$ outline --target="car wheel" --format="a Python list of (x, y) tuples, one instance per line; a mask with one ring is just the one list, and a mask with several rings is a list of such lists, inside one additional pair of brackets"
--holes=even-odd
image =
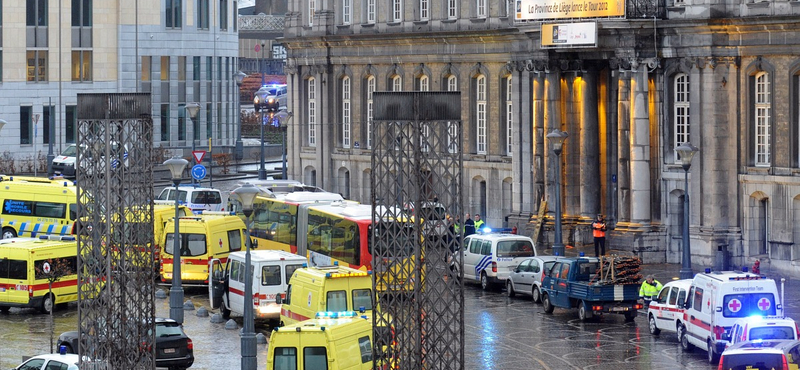
[(589, 310), (586, 309), (586, 304), (582, 300), (579, 304), (578, 310), (579, 318), (582, 321), (586, 321), (592, 318), (593, 316), (593, 312)]
[(677, 330), (678, 338), (682, 350), (688, 352), (692, 350), (692, 346), (688, 341), (688, 334), (684, 325), (680, 324), (679, 323)]
[(636, 310), (630, 310), (632, 311), (627, 311), (624, 313), (625, 321), (628, 322), (634, 321), (634, 320), (638, 314), (638, 311)]
[(532, 299), (534, 303), (540, 303), (541, 301), (541, 293), (538, 287), (539, 286), (534, 286), (532, 292)]
[(657, 326), (656, 323), (655, 318), (652, 314), (650, 315), (649, 316), (649, 330), (652, 335), (659, 335), (661, 331)]
[(548, 294), (544, 293), (542, 297), (543, 307), (545, 312), (547, 313), (551, 313), (554, 311), (554, 307), (551, 302)]
[(490, 289), (490, 284), (488, 280), (488, 275), (487, 277), (486, 273), (482, 273), (480, 277), (480, 280), (481, 288), (485, 291)]
[(711, 364), (717, 365), (719, 362), (719, 357), (717, 353), (716, 353), (714, 349), (715, 347), (712, 342), (709, 339), (707, 342), (707, 359), (710, 365)]
[(508, 298), (509, 297), (513, 297), (515, 296), (515, 292), (513, 286), (513, 284), (510, 279), (509, 279), (506, 284), (506, 289)]
[(42, 301), (41, 307), (39, 308), (40, 312), (45, 313), (51, 313), (51, 312), (54, 308), (54, 297), (53, 295), (48, 293), (44, 297)]
[(6, 227), (2, 229), (2, 238), (5, 239), (13, 238), (17, 237), (15, 230), (9, 227)]

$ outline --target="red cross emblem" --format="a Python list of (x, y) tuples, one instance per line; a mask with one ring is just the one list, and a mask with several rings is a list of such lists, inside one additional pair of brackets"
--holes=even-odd
[(729, 310), (734, 313), (738, 312), (741, 308), (742, 306), (741, 302), (737, 299), (731, 299), (728, 305)]
[(761, 298), (757, 304), (759, 308), (763, 311), (765, 311), (769, 310), (771, 306), (771, 302), (767, 299), (765, 298)]

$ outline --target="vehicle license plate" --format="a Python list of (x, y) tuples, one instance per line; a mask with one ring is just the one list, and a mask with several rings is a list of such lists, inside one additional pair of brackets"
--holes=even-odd
[(611, 311), (625, 311), (628, 309), (625, 307), (613, 307), (612, 306)]
[(166, 348), (164, 351), (164, 353), (175, 353), (175, 348)]

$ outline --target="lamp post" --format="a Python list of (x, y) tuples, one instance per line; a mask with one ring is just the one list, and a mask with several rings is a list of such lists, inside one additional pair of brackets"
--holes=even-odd
[(268, 95), (268, 91), (263, 86), (255, 93), (254, 100), (254, 109), (260, 112), (260, 138), (261, 142), (260, 147), (260, 165), (258, 173), (258, 180), (266, 180), (265, 160), (264, 145), (264, 111), (266, 108), (266, 100)]
[(237, 139), (235, 145), (234, 156), (235, 160), (239, 161), (243, 159), (243, 149), (242, 134), (241, 111), (241, 101), (240, 97), (241, 87), (246, 74), (241, 71), (233, 75), (237, 86)]
[(253, 205), (255, 198), (260, 192), (255, 186), (249, 183), (246, 183), (231, 193), (232, 197), (241, 203), (243, 213), (246, 217), (247, 223), (246, 228), (247, 232), (246, 247), (245, 270), (245, 283), (243, 316), (243, 327), (241, 335), (241, 369), (246, 370), (255, 370), (257, 366), (257, 346), (255, 337), (254, 326), (253, 298), (252, 289), (251, 252), (251, 239), (249, 231), (252, 222), (251, 217), (253, 210)]
[(675, 148), (679, 155), (681, 164), (685, 172), (684, 181), (685, 190), (684, 195), (684, 208), (682, 238), (683, 249), (682, 260), (682, 265), (679, 273), (680, 279), (688, 279), (693, 278), (694, 274), (691, 265), (691, 250), (689, 240), (689, 217), (690, 213), (689, 208), (690, 206), (688, 192), (688, 173), (691, 166), (691, 162), (695, 153), (700, 150), (689, 142), (687, 142)]
[(286, 140), (286, 131), (287, 129), (286, 124), (288, 120), (292, 118), (293, 114), (292, 112), (287, 112), (286, 110), (282, 110), (275, 115), (278, 120), (282, 135), (282, 179), (287, 179), (287, 166), (286, 159), (287, 155)]
[(180, 246), (181, 238), (179, 228), (179, 202), (177, 194), (178, 187), (181, 181), (182, 174), (189, 161), (179, 157), (173, 157), (163, 163), (170, 171), (176, 191), (175, 202), (175, 225), (173, 237), (174, 242), (172, 252), (173, 260), (173, 264), (172, 278), (170, 292), (170, 318), (182, 324), (184, 319), (183, 304), (184, 293), (182, 285), (181, 275)]
[[(200, 109), (200, 105), (195, 102), (186, 104), (185, 109), (188, 113), (193, 125), (192, 140), (192, 152), (196, 151), (196, 139), (198, 138), (197, 129), (197, 116)], [(193, 184), (197, 181), (192, 178), (192, 182)]]
[(562, 241), (562, 226), (560, 176), (561, 176), (560, 163), (560, 157), (564, 141), (568, 138), (568, 133), (564, 131), (555, 130), (545, 136), (551, 143), (553, 152), (556, 156), (555, 185), (555, 233), (553, 247), (552, 247), (554, 255), (565, 256), (565, 247)]

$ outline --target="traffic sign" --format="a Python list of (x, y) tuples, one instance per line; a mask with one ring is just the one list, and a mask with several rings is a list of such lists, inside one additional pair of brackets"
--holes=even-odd
[(261, 50), (261, 46), (258, 44), (256, 44), (254, 48), (255, 53), (256, 52), (260, 52)]
[(206, 153), (206, 151), (202, 151), (196, 150), (197, 151), (192, 151), (192, 154), (197, 163), (201, 163)]
[(200, 164), (195, 164), (192, 168), (191, 172), (192, 176), (195, 180), (201, 180), (206, 177), (207, 172), (206, 171), (206, 167)]

